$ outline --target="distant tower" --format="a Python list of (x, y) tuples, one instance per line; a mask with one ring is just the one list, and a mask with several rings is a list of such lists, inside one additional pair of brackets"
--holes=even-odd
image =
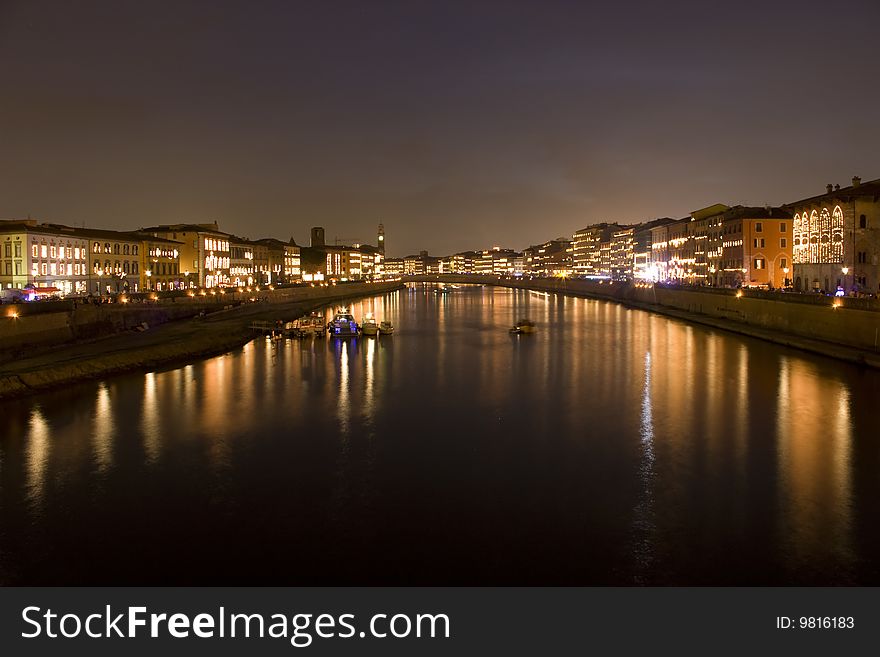
[(311, 247), (321, 247), (325, 246), (325, 235), (323, 227), (311, 227), (310, 244)]
[(378, 227), (378, 231), (377, 246), (381, 254), (384, 255), (385, 253), (385, 233), (383, 224), (379, 223)]

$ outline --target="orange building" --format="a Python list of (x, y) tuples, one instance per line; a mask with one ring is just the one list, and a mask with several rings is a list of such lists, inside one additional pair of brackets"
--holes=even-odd
[(777, 288), (790, 287), (793, 249), (792, 238), (792, 215), (784, 210), (770, 207), (764, 208), (736, 206), (721, 214), (721, 233), (722, 249), (714, 266), (716, 279), (720, 285), (732, 287), (740, 286), (749, 287), (767, 286)]

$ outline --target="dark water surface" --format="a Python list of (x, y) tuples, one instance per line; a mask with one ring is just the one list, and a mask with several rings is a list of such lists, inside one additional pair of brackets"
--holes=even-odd
[[(165, 584), (539, 584), (880, 583), (880, 415), (880, 374), (856, 367), (603, 302), (492, 288), (462, 288), (442, 297), (422, 286), (352, 304), (358, 320), (369, 309), (398, 326), (395, 336), (350, 341), (255, 341), (236, 352), (173, 370), (123, 376), (0, 405), (0, 583)], [(512, 337), (506, 329), (523, 315), (538, 321), (538, 334)]]

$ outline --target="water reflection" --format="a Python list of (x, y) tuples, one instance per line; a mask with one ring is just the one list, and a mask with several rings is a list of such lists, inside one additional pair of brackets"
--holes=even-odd
[[(87, 582), (100, 582), (101, 567), (128, 553), (133, 536), (159, 569), (154, 581), (174, 582), (186, 564), (216, 562), (223, 572), (240, 573), (244, 583), (272, 581), (292, 559), (316, 565), (300, 582), (431, 583), (878, 583), (868, 547), (878, 544), (877, 438), (870, 391), (880, 390), (880, 376), (848, 366), (602, 302), (491, 288), (462, 288), (441, 296), (419, 287), (350, 304), (358, 321), (368, 312), (395, 323), (397, 335), (349, 340), (257, 340), (227, 355), (171, 370), (132, 375), (0, 405), (8, 430), (0, 439), (0, 515), (4, 578), (25, 583), (67, 583), (78, 571)], [(538, 334), (515, 337), (506, 330), (523, 315), (537, 320)], [(85, 543), (100, 559), (72, 566)], [(209, 542), (217, 557), (196, 549)]]

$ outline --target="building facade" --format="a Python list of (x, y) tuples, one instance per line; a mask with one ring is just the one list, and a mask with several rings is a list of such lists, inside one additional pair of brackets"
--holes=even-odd
[(851, 186), (844, 188), (827, 185), (825, 194), (795, 202), (784, 206), (792, 213), (793, 273), (793, 285), (796, 290), (836, 292), (839, 287), (845, 294), (860, 293), (880, 294), (880, 180), (862, 183), (860, 178), (854, 176)]

